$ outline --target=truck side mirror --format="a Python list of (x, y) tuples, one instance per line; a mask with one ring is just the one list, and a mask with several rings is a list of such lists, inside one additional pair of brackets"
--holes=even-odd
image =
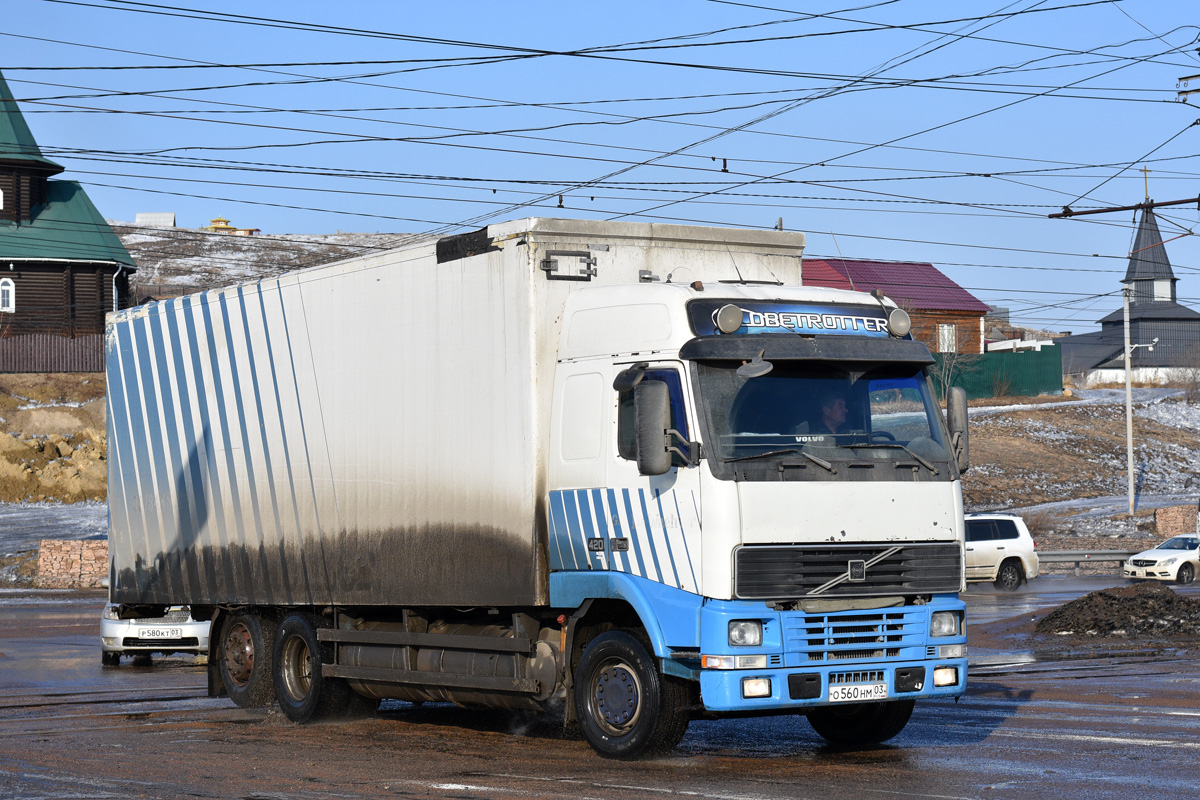
[(947, 421), (951, 439), (951, 443), (959, 472), (963, 473), (969, 468), (968, 410), (966, 392), (962, 387), (951, 387), (948, 392), (947, 401)]
[(636, 457), (639, 473), (643, 475), (663, 475), (671, 469), (672, 455), (669, 450), (671, 439), (667, 431), (670, 426), (670, 402), (668, 385), (663, 381), (643, 380), (634, 387), (634, 407), (636, 446)]

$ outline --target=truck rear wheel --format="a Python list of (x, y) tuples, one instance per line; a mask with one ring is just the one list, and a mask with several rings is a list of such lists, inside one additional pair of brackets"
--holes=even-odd
[(272, 653), (275, 631), (274, 622), (251, 612), (236, 612), (227, 618), (222, 628), (220, 658), (218, 664), (221, 679), (230, 698), (240, 707), (263, 707), (271, 704), (274, 699), (271, 675)]
[(878, 744), (892, 738), (900, 733), (906, 725), (914, 708), (915, 700), (837, 705), (815, 708), (807, 712), (808, 721), (815, 731), (832, 744), (856, 746)]
[(345, 680), (322, 676), (321, 665), (332, 657), (331, 646), (318, 642), (314, 618), (303, 614), (294, 614), (287, 617), (279, 626), (274, 649), (274, 690), (282, 711), (292, 722), (305, 723), (333, 717), (360, 716), (373, 710), (379, 703), (362, 697), (354, 692)]
[(653, 658), (641, 641), (628, 632), (610, 631), (597, 637), (590, 643), (579, 661), (574, 680), (574, 704), (580, 729), (593, 748), (605, 758), (628, 759), (657, 755), (675, 747), (683, 737), (689, 722), (686, 705), (688, 696), (687, 687), (682, 680), (661, 674)]

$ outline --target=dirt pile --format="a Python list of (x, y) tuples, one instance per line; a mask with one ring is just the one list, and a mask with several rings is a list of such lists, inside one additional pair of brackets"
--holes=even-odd
[(94, 374), (0, 374), (0, 502), (45, 501), (73, 502), (106, 499), (106, 452), (104, 382), (103, 376)]
[(1129, 638), (1167, 637), (1200, 638), (1200, 601), (1183, 596), (1162, 583), (1148, 582), (1093, 592), (1060, 607), (1038, 621), (1034, 630), (1039, 633), (1086, 636)]

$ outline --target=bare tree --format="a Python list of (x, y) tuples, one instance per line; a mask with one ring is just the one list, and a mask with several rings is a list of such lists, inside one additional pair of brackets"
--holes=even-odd
[(1188, 403), (1200, 403), (1200, 345), (1193, 345), (1187, 349), (1185, 359), (1186, 366), (1181, 367), (1174, 370), (1176, 379), (1182, 386), (1185, 392), (1185, 397)]

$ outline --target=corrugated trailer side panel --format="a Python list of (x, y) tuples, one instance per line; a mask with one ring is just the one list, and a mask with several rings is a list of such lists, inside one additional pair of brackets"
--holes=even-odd
[(112, 314), (107, 335), (109, 410), (112, 596), (124, 603), (399, 604), (512, 605), (546, 602), (539, 462), (538, 359), (533, 340), (535, 286), (525, 254), (501, 251), (436, 265), (432, 247), (419, 247)]

